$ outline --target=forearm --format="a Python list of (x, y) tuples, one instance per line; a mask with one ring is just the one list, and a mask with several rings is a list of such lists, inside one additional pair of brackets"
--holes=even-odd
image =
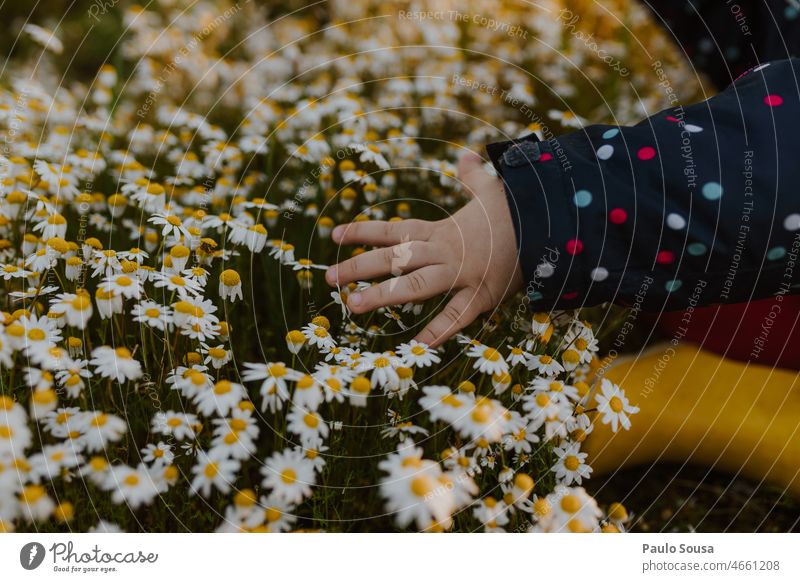
[(505, 183), (527, 289), (534, 309), (571, 308), (611, 301), (656, 310), (748, 300), (797, 291), (800, 269), (794, 265), (800, 245), (800, 197), (796, 194), (800, 176), (800, 104), (797, 85), (798, 61), (781, 61), (747, 74), (715, 98), (691, 106), (663, 111), (631, 127), (593, 126), (543, 143), (530, 136), (521, 144), (490, 144), (489, 154)]

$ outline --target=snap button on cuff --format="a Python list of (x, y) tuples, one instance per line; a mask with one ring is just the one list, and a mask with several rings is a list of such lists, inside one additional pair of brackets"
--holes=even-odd
[(503, 153), (503, 161), (507, 167), (519, 167), (540, 160), (541, 154), (538, 142), (524, 141), (524, 142), (513, 144)]

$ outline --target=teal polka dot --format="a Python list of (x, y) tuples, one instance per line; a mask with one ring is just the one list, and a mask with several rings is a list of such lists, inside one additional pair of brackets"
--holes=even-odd
[(541, 292), (537, 291), (533, 291), (528, 294), (530, 301), (537, 301), (543, 298), (543, 294)]
[(671, 280), (666, 282), (665, 285), (665, 289), (669, 292), (673, 292), (679, 289), (682, 285), (682, 281), (675, 279), (677, 280)]
[(606, 131), (601, 136), (605, 139), (610, 139), (618, 135), (620, 130), (618, 128), (614, 128)]
[(797, 8), (793, 6), (787, 6), (784, 11), (786, 19), (792, 20), (795, 19), (798, 15), (799, 12)]
[(593, 198), (591, 193), (587, 190), (580, 190), (575, 193), (574, 197), (574, 201), (575, 205), (581, 208), (588, 207), (591, 203)]
[(693, 243), (687, 246), (687, 250), (689, 254), (695, 256), (699, 256), (704, 255), (707, 251), (707, 246), (701, 243)]
[(709, 200), (717, 200), (721, 197), (723, 192), (722, 187), (719, 183), (715, 182), (708, 182), (703, 186), (702, 191), (704, 197)]
[(774, 247), (767, 252), (767, 258), (770, 260), (777, 260), (783, 258), (786, 254), (787, 250), (783, 247)]

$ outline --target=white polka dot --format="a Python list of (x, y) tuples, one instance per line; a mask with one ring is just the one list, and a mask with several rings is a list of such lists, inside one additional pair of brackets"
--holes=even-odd
[(670, 213), (667, 217), (667, 223), (668, 227), (675, 230), (679, 230), (683, 229), (686, 225), (686, 221), (683, 217), (676, 213)]
[(602, 267), (597, 267), (591, 271), (590, 275), (593, 280), (599, 282), (605, 280), (609, 275), (608, 270)]
[(688, 132), (693, 133), (698, 133), (703, 131), (703, 128), (699, 126), (691, 124), (686, 124), (684, 127)]
[(614, 151), (614, 147), (610, 144), (606, 144), (597, 149), (596, 155), (599, 160), (607, 160), (613, 155)]
[(786, 230), (793, 231), (800, 229), (800, 214), (795, 213), (787, 216), (784, 221), (783, 225)]
[(534, 274), (538, 277), (547, 278), (553, 275), (555, 268), (551, 263), (544, 262), (538, 265)]
[(764, 64), (754, 68), (752, 72), (756, 72), (762, 70), (767, 67), (770, 66), (770, 63), (766, 63)]

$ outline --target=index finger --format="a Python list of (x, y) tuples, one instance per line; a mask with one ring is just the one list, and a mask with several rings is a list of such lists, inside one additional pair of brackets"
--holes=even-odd
[(396, 221), (362, 221), (337, 226), (332, 233), (333, 241), (339, 244), (359, 244), (377, 246), (389, 246), (412, 240), (428, 240), (433, 227), (433, 222), (415, 219)]

